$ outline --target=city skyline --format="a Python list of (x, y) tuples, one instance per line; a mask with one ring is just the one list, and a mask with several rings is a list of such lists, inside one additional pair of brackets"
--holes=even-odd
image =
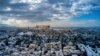
[(100, 0), (94, 0), (96, 1), (92, 0), (1, 0), (0, 3), (0, 24), (8, 25), (12, 26), (23, 27), (30, 27), (38, 25), (49, 25), (55, 27), (100, 27)]

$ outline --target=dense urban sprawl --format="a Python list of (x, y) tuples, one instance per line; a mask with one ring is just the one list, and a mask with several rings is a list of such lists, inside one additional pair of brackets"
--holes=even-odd
[(93, 29), (89, 28), (50, 28), (50, 26), (35, 26), (37, 27), (25, 28), (21, 28), (6, 30), (8, 29), (0, 29), (0, 56), (100, 56), (100, 29), (96, 29), (98, 30), (91, 28)]

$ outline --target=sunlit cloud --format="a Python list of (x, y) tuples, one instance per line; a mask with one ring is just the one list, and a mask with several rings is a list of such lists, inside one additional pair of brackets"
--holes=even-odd
[(17, 20), (13, 18), (5, 20), (2, 20), (3, 25), (4, 24), (10, 25), (12, 26), (23, 27), (28, 26), (33, 23), (29, 22), (31, 21), (25, 20)]
[[(61, 23), (62, 25), (63, 21), (67, 22), (69, 22), (65, 25), (69, 25), (67, 24), (70, 23), (72, 23), (71, 20), (72, 22), (75, 16), (79, 16), (83, 14), (89, 14), (91, 10), (95, 9), (100, 8), (100, 1), (98, 0), (93, 1), (95, 0), (10, 0), (6, 2), (6, 0), (2, 0), (4, 1), (2, 3), (0, 3), (0, 15), (4, 18), (0, 18), (3, 20), (8, 23), (5, 24), (14, 25), (20, 25), (18, 26), (25, 24), (27, 27), (27, 23), (31, 24), (30, 25), (34, 23), (36, 26), (36, 22), (42, 22), (40, 23), (46, 22), (44, 23), (51, 22), (57, 22), (62, 21), (62, 23)], [(23, 23), (21, 22), (20, 24), (20, 21), (23, 21)], [(74, 23), (78, 25), (76, 22)], [(58, 23), (54, 23), (57, 24), (58, 26)], [(3, 3), (3, 7), (2, 4)], [(85, 23), (84, 21), (83, 23)], [(12, 19), (13, 18), (15, 19)]]

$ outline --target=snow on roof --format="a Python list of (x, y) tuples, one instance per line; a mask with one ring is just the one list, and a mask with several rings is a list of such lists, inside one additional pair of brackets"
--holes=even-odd
[(77, 54), (73, 54), (72, 56), (79, 56)]
[(24, 32), (26, 33), (22, 32), (21, 32), (16, 35), (21, 35), (19, 36), (26, 35), (32, 35), (33, 33), (29, 31), (28, 32)]
[(17, 55), (16, 56), (20, 54), (17, 52), (12, 53), (13, 56)]
[(87, 56), (97, 56), (97, 55), (92, 49), (90, 46), (86, 46), (85, 49), (87, 53)]
[(85, 52), (85, 45), (83, 44), (78, 44), (78, 48), (82, 51)]
[(21, 32), (16, 35), (24, 35), (24, 32)]
[(97, 48), (97, 52), (100, 53), (100, 48)]
[(27, 35), (32, 35), (33, 33), (29, 31), (29, 32), (24, 33)]

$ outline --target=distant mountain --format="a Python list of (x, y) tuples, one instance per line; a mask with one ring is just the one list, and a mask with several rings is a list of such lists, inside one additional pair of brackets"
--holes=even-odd
[(0, 27), (10, 27), (10, 25), (2, 24), (0, 24)]
[(3, 30), (1, 29), (6, 30), (11, 30), (16, 28), (16, 27), (4, 24), (0, 24), (0, 30)]

